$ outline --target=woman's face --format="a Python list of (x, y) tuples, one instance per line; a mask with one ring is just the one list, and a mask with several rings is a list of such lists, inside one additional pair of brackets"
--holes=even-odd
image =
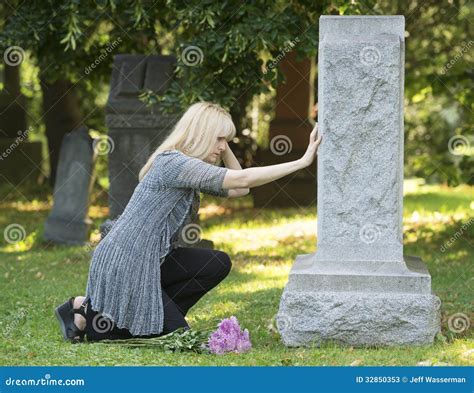
[(213, 148), (210, 154), (207, 156), (205, 161), (212, 163), (214, 163), (218, 160), (222, 153), (226, 150), (227, 146), (227, 141), (225, 137), (221, 136), (217, 137), (215, 142), (214, 143)]

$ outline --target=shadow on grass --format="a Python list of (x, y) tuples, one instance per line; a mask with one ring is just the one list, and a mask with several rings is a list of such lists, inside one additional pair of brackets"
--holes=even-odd
[(440, 297), (443, 305), (441, 310), (452, 313), (457, 312), (472, 313), (474, 306), (472, 302), (472, 294), (474, 290), (474, 263), (473, 265), (474, 222), (466, 220), (454, 221), (447, 223), (416, 228), (417, 238), (407, 244), (405, 248), (405, 254), (420, 256), (427, 266), (432, 278), (433, 291)]

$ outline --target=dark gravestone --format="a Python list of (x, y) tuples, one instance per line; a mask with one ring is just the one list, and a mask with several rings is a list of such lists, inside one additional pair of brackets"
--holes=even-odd
[(102, 238), (109, 231), (115, 220), (122, 213), (130, 199), (138, 182), (138, 173), (152, 153), (171, 131), (178, 119), (177, 115), (166, 115), (161, 113), (156, 106), (152, 108), (146, 106), (138, 97), (143, 90), (150, 90), (159, 94), (163, 93), (171, 81), (175, 62), (175, 57), (156, 55), (152, 56), (123, 54), (115, 56), (111, 80), (111, 87), (106, 110), (106, 123), (109, 130), (108, 137), (108, 146), (109, 184), (109, 219), (100, 227)]
[(86, 127), (82, 126), (76, 130), (65, 135), (61, 147), (56, 181), (54, 191), (54, 203), (53, 208), (45, 224), (44, 239), (54, 243), (65, 244), (85, 244), (88, 240), (91, 221), (87, 217), (90, 190), (93, 182), (93, 163), (94, 159), (93, 142)]

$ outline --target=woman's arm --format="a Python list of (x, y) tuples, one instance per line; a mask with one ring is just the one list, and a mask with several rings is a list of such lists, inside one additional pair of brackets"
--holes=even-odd
[(229, 169), (224, 178), (222, 187), (230, 189), (239, 188), (251, 188), (266, 184), (306, 167), (312, 164), (317, 153), (317, 149), (320, 143), (322, 138), (320, 135), (316, 138), (318, 134), (317, 123), (310, 135), (308, 148), (303, 156), (297, 160), (285, 163), (267, 166), (249, 168), (242, 170)]
[[(240, 164), (232, 151), (226, 141), (226, 148), (222, 154), (222, 158), (225, 165), (228, 169), (237, 170), (243, 170)], [(249, 188), (237, 188), (233, 189), (228, 190), (229, 197), (239, 197), (247, 195), (250, 191)]]

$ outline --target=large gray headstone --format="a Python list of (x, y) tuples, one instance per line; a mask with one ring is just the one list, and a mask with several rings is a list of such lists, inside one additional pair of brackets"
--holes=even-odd
[(169, 133), (177, 120), (177, 116), (162, 114), (157, 107), (151, 108), (146, 106), (139, 98), (140, 93), (145, 90), (151, 90), (159, 94), (163, 93), (170, 84), (173, 73), (175, 58), (171, 56), (154, 55), (154, 56), (122, 54), (114, 57), (110, 92), (106, 109), (106, 123), (109, 130), (108, 139), (99, 150), (109, 155), (109, 180), (110, 184), (109, 193), (109, 220), (101, 226), (102, 235), (106, 234), (117, 217), (121, 215), (131, 197), (138, 182), (138, 173), (152, 153)]
[(89, 239), (89, 230), (91, 222), (87, 216), (88, 212), (89, 196), (93, 180), (93, 164), (94, 156), (92, 139), (89, 135), (87, 127), (83, 126), (65, 135), (62, 142), (54, 191), (54, 202), (52, 210), (45, 224), (44, 238), (49, 241), (60, 244), (85, 244)]
[(316, 253), (298, 256), (291, 270), (281, 301), (276, 322), (284, 343), (289, 346), (308, 345), (331, 341), (357, 346), (370, 345), (429, 344), (440, 329), (440, 301), (431, 291), (431, 277), (420, 258), (403, 255), (402, 213), (403, 209), (403, 135), (404, 53), (404, 16), (321, 16), (320, 21), (319, 64), (319, 126), (323, 139), (318, 155), (318, 241)]

